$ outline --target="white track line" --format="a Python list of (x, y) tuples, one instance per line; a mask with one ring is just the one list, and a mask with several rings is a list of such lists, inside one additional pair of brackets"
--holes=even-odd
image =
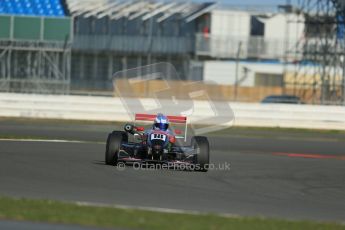
[[(122, 209), (131, 210), (139, 210), (157, 212), (165, 213), (180, 214), (202, 215), (206, 215), (211, 213), (209, 212), (196, 211), (188, 210), (177, 209), (165, 208), (154, 207), (136, 206), (124, 205), (108, 204), (92, 202), (76, 201), (78, 202), (73, 202), (76, 204), (80, 206), (85, 206), (102, 207), (106, 207)], [(227, 213), (212, 213), (212, 214), (224, 217), (240, 218), (241, 216), (239, 215)]]
[[(186, 210), (178, 209), (164, 208), (152, 207), (136, 206), (124, 205), (108, 204), (92, 202), (76, 201), (77, 202), (72, 202), (80, 206), (106, 207), (122, 209), (127, 210), (137, 210), (148, 211), (166, 213), (177, 214), (181, 214), (202, 215), (206, 215), (210, 214), (222, 217), (229, 218), (243, 218), (248, 216), (243, 216), (236, 214), (229, 213), (207, 212), (198, 211)], [(260, 216), (252, 216), (255, 218), (266, 219), (266, 217)], [(338, 224), (344, 225), (345, 227), (345, 222), (335, 222)], [(291, 221), (302, 221), (300, 220), (290, 219), (286, 219), (286, 220)], [(321, 223), (326, 221), (314, 221), (316, 222), (320, 222)]]
[(86, 141), (68, 140), (52, 139), (20, 139), (4, 138), (0, 138), (0, 141), (20, 142), (39, 142), (56, 143), (85, 143), (100, 144), (104, 144), (104, 142), (100, 142)]

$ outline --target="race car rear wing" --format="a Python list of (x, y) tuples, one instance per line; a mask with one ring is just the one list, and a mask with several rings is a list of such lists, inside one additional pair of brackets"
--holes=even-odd
[[(183, 116), (176, 116), (168, 115), (167, 117), (169, 120), (169, 122), (179, 124), (184, 124), (184, 136), (176, 136), (176, 138), (184, 138), (184, 141), (186, 141), (187, 135), (187, 117)], [(135, 114), (135, 120), (138, 121), (154, 121), (157, 115), (151, 114)]]

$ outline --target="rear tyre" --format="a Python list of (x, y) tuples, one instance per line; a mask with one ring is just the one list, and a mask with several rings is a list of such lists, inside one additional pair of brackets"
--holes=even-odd
[(191, 141), (191, 144), (193, 148), (194, 148), (196, 152), (195, 159), (195, 164), (197, 164), (200, 168), (195, 169), (198, 171), (200, 171), (207, 172), (208, 168), (207, 167), (209, 163), (209, 143), (207, 137), (201, 136), (194, 136)]
[(105, 161), (106, 165), (117, 165), (118, 159), (118, 154), (121, 147), (122, 142), (128, 142), (128, 134), (122, 131), (114, 131), (108, 135), (106, 146), (105, 157)]

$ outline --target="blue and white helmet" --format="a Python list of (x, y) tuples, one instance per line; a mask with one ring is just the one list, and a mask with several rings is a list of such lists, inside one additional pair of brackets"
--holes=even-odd
[(164, 115), (160, 113), (158, 113), (154, 121), (154, 129), (165, 131), (167, 130), (169, 126), (169, 122), (168, 118)]

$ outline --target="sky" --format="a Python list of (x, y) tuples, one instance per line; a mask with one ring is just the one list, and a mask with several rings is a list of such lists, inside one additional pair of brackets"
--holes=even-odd
[(286, 0), (222, 0), (221, 2), (228, 4), (241, 5), (277, 5), (286, 3)]
[[(287, 0), (220, 0), (221, 3), (229, 4), (234, 5), (277, 5), (286, 4)], [(207, 0), (198, 0), (196, 1), (203, 2), (207, 2)], [(291, 0), (292, 3), (296, 1), (297, 0)]]

